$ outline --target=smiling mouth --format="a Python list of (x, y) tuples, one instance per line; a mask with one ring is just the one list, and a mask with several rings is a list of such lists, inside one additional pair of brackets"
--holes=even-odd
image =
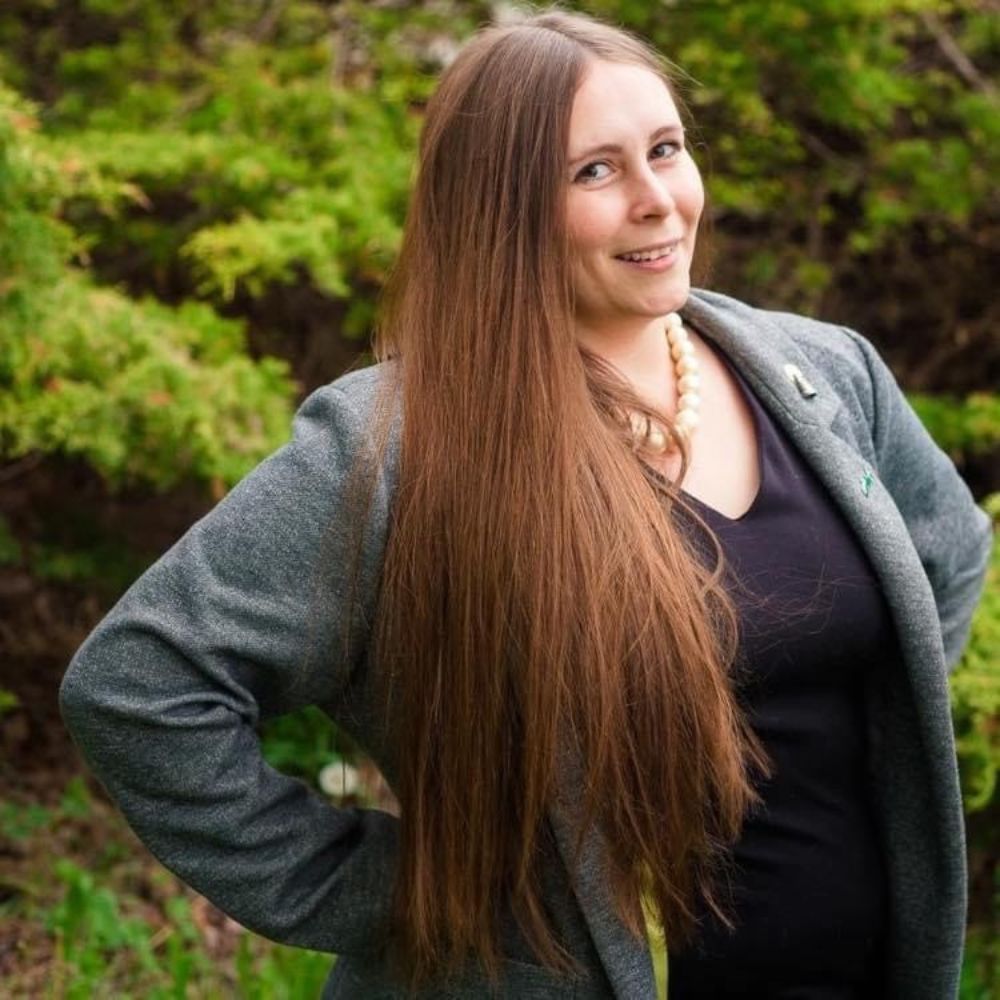
[(616, 259), (633, 262), (649, 262), (659, 260), (669, 256), (674, 253), (679, 244), (679, 241), (674, 241), (669, 244), (654, 248), (617, 255)]

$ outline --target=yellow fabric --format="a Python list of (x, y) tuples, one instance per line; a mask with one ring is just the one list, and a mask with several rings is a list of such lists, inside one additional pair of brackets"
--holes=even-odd
[(647, 938), (652, 958), (658, 1000), (667, 1000), (667, 988), (668, 960), (665, 937), (652, 908), (646, 901), (643, 907), (646, 920)]
[(651, 948), (658, 1000), (667, 1000), (667, 953), (662, 938), (651, 938)]

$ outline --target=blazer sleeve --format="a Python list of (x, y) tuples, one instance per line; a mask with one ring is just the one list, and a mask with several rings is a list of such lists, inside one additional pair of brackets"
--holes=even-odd
[(992, 543), (992, 528), (989, 516), (977, 506), (950, 458), (935, 444), (904, 397), (892, 374), (869, 342), (849, 329), (848, 333), (863, 355), (871, 379), (870, 421), (879, 477), (891, 494), (904, 519), (934, 593), (941, 625), (946, 661), (950, 669), (957, 665), (968, 638), (972, 617), (983, 586)]
[[(367, 448), (363, 424), (336, 383), (312, 394), (297, 413), (291, 442), (263, 463), (139, 579), (76, 652), (63, 681), (59, 699), (64, 719), (82, 753), (140, 838), (163, 864), (245, 926), (281, 942), (332, 952), (364, 952), (375, 942), (388, 912), (397, 846), (397, 820), (380, 810), (336, 809), (302, 783), (277, 772), (264, 762), (254, 727), (260, 719), (312, 703), (337, 703), (364, 658), (363, 641), (353, 634), (346, 605), (354, 528), (345, 514), (353, 458)], [(381, 560), (376, 531), (360, 561), (361, 589), (373, 593)], [(386, 517), (385, 481), (378, 479), (373, 519)]]

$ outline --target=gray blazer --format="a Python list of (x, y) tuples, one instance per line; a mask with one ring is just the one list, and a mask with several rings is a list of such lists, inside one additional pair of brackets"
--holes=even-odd
[[(372, 620), (395, 481), (396, 446), (392, 444), (380, 476), (360, 566), (362, 619), (349, 622), (345, 610), (351, 529), (336, 516), (344, 501), (346, 473), (359, 450), (371, 448), (366, 432), (377, 367), (348, 374), (308, 397), (296, 416), (293, 440), (258, 467), (135, 583), (76, 653), (61, 688), (62, 715), (84, 755), (140, 837), (165, 865), (243, 924), (275, 940), (339, 954), (324, 997), (400, 998), (405, 994), (392, 982), (375, 948), (388, 909), (397, 853), (397, 820), (380, 810), (336, 809), (299, 782), (274, 772), (262, 759), (253, 726), (261, 719), (309, 704), (319, 705), (368, 749), (392, 783), (398, 747), (373, 701), (366, 624)], [(728, 354), (819, 476), (857, 534), (881, 581), (898, 630), (904, 664), (872, 671), (867, 693), (871, 777), (890, 884), (889, 996), (903, 1000), (942, 1000), (956, 995), (963, 940), (966, 883), (963, 823), (945, 673), (961, 652), (987, 563), (992, 529), (950, 463), (927, 436), (870, 344), (850, 331), (791, 315), (758, 310), (716, 294), (695, 291), (683, 311), (689, 323)], [(504, 931), (505, 964), (496, 994), (508, 997), (653, 999), (656, 993), (649, 951), (615, 917), (595, 840), (588, 841), (576, 871), (569, 873), (576, 767), (567, 763), (561, 800), (552, 807), (553, 863), (546, 866), (544, 892), (554, 922), (583, 970), (579, 978), (560, 978), (539, 967), (512, 925)], [(491, 992), (474, 964), (457, 979), (421, 993), (421, 999), (489, 996)]]

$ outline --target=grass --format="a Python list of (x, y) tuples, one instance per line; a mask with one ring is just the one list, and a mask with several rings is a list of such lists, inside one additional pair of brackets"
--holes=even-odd
[(92, 796), (82, 778), (71, 781), (57, 806), (46, 808), (34, 803), (4, 803), (0, 809), (0, 973), (5, 998), (43, 1000), (215, 1000), (229, 997), (250, 1000), (316, 1000), (334, 960), (333, 956), (274, 944), (239, 927), (161, 868), (137, 841), (112, 807)]
[[(83, 777), (70, 780), (57, 804), (47, 807), (31, 802), (0, 804), (0, 973), (4, 997), (13, 1000), (216, 1000), (223, 997), (250, 1000), (316, 1000), (334, 959), (331, 955), (276, 945), (238, 926), (168, 873), (140, 845), (116, 811), (103, 798), (93, 795)], [(959, 1000), (988, 1000), (999, 995), (1000, 948), (993, 929), (975, 926), (969, 930)], [(666, 957), (660, 948), (653, 953), (659, 997), (666, 996)]]

